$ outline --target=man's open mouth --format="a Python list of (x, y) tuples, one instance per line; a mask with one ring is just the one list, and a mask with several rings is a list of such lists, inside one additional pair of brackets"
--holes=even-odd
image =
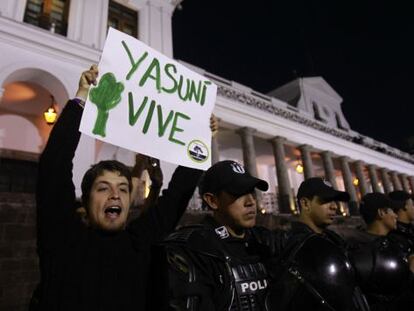
[(121, 207), (117, 206), (111, 206), (106, 208), (105, 207), (104, 213), (105, 211), (105, 215), (111, 218), (115, 218), (119, 216), (122, 210)]

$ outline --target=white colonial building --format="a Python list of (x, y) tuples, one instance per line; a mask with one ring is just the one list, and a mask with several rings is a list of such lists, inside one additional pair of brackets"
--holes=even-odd
[[(353, 131), (344, 116), (341, 107), (342, 99), (322, 77), (299, 78), (266, 94), (262, 94), (236, 82), (227, 80), (188, 64), (182, 63), (218, 84), (218, 95), (214, 112), (221, 122), (221, 131), (212, 144), (214, 160), (232, 159), (242, 162), (254, 174), (268, 181), (271, 187), (260, 199), (262, 212), (277, 213), (296, 212), (294, 195), (301, 181), (305, 178), (313, 176), (323, 176), (339, 189), (345, 189), (350, 193), (352, 200), (349, 206), (342, 206), (341, 211), (344, 215), (356, 212), (359, 197), (368, 191), (381, 191), (388, 192), (394, 189), (404, 189), (411, 192), (414, 188), (414, 158), (408, 154)], [(173, 58), (171, 21), (173, 13), (180, 0), (1, 0), (0, 5), (0, 132), (0, 191), (10, 191), (9, 187), (25, 188), (22, 184), (16, 186), (10, 182), (13, 168), (17, 162), (6, 162), (35, 160), (42, 151), (52, 127), (44, 121), (43, 114), (53, 102), (59, 113), (69, 98), (75, 94), (80, 73), (94, 63), (98, 63), (108, 27), (112, 26), (132, 35), (166, 55)], [(74, 181), (78, 188), (83, 174), (92, 163), (105, 158), (117, 158), (132, 166), (134, 158), (130, 152), (106, 145), (83, 135), (76, 155)], [(168, 179), (173, 169), (171, 165), (163, 163), (164, 176)], [(199, 199), (195, 196), (190, 208), (199, 209)], [(1, 163), (9, 163), (7, 171)]]

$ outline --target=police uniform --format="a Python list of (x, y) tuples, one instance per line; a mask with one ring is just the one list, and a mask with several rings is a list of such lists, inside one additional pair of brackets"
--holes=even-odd
[(390, 236), (380, 236), (361, 231), (358, 234), (349, 240), (349, 248), (350, 258), (356, 271), (358, 281), (362, 290), (366, 296), (372, 310), (400, 310), (402, 293), (405, 299), (413, 300), (405, 292), (410, 291), (411, 275), (408, 264), (408, 256), (412, 250), (406, 248), (406, 244), (399, 241)]
[(408, 224), (397, 221), (397, 229), (392, 231), (389, 235), (400, 243), (404, 244), (405, 248), (410, 249), (411, 253), (413, 253), (414, 249), (414, 225), (410, 223)]
[(169, 236), (165, 242), (167, 258), (169, 264), (170, 306), (175, 310), (201, 310), (205, 311), (222, 310), (252, 311), (267, 310), (264, 303), (269, 283), (269, 277), (262, 259), (271, 257), (270, 250), (274, 243), (269, 240), (270, 232), (264, 228), (255, 227), (247, 230), (244, 238), (236, 238), (231, 236), (225, 227), (218, 224), (211, 217), (207, 217), (202, 224), (182, 228)]
[(334, 231), (326, 230), (321, 234), (316, 233), (304, 223), (296, 222), (292, 224), (292, 229), (287, 236), (283, 251), (280, 257), (272, 264), (270, 272), (274, 281), (269, 290), (269, 296), (267, 300), (267, 305), (270, 310), (334, 310), (338, 311), (369, 310), (367, 303), (356, 282), (353, 268), (345, 250), (345, 242)]
[[(397, 220), (397, 228), (390, 232), (389, 236), (391, 237), (399, 243), (404, 245), (404, 248), (408, 249), (412, 252), (414, 249), (414, 225), (411, 223), (404, 223)], [(400, 210), (406, 210), (407, 201), (413, 198), (411, 196), (408, 192), (400, 190), (396, 190), (389, 193), (388, 195), (392, 202), (393, 208), (396, 213)]]

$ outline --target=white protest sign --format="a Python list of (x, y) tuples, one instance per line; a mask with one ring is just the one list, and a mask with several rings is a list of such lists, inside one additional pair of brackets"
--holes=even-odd
[(165, 56), (134, 38), (110, 27), (99, 65), (99, 75), (97, 87), (92, 86), (86, 103), (80, 127), (82, 133), (117, 146), (176, 164), (206, 170), (211, 164), (211, 143), (210, 118), (216, 99), (217, 86), (204, 77), (191, 71), (184, 66)]

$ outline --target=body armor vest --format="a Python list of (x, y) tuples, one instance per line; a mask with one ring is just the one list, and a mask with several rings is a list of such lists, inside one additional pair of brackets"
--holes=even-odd
[(231, 271), (233, 282), (235, 286), (235, 293), (230, 310), (239, 311), (247, 311), (264, 310), (264, 305), (265, 295), (267, 291), (268, 283), (268, 277), (267, 272), (263, 264), (259, 262), (260, 263), (243, 264), (231, 266)]
[[(414, 248), (414, 226), (410, 223), (411, 224), (400, 223), (402, 222), (397, 222), (397, 226), (396, 233), (402, 236), (406, 239), (408, 240), (410, 249), (411, 248)], [(413, 249), (409, 250), (412, 251), (413, 251)]]
[[(282, 260), (278, 275), (274, 276), (279, 285), (271, 290), (269, 294), (270, 299), (268, 305), (271, 305), (272, 310), (301, 310), (305, 308), (320, 310), (340, 311), (361, 310), (369, 310), (365, 298), (357, 287), (354, 272), (350, 262), (344, 251), (325, 236), (318, 234), (310, 234), (299, 241), (288, 243), (286, 251), (285, 258)], [(300, 300), (300, 302), (295, 302), (295, 300)]]
[[(211, 259), (214, 262), (220, 267), (221, 274), (213, 278), (218, 280), (225, 286), (222, 295), (226, 296), (226, 306), (224, 310), (239, 311), (263, 311), (267, 310), (264, 303), (269, 281), (267, 271), (264, 265), (258, 260), (259, 256), (252, 256), (248, 258), (241, 258), (231, 254), (229, 246), (226, 240), (230, 236), (225, 227), (214, 228), (202, 226), (194, 226), (185, 228), (174, 233), (167, 239), (168, 242), (180, 247), (186, 245), (184, 249), (191, 249), (191, 251)], [(182, 264), (189, 273), (189, 283), (197, 279), (197, 272), (192, 262), (181, 258)], [(174, 257), (174, 248), (169, 248), (169, 258)]]
[(403, 289), (408, 287), (409, 282), (410, 273), (409, 271), (408, 260), (404, 251), (400, 248), (398, 244), (394, 243), (387, 237), (383, 237), (375, 240), (367, 244), (361, 244), (360, 247), (351, 252), (351, 257), (363, 290), (370, 296), (374, 296), (378, 299), (387, 301), (400, 293)]

